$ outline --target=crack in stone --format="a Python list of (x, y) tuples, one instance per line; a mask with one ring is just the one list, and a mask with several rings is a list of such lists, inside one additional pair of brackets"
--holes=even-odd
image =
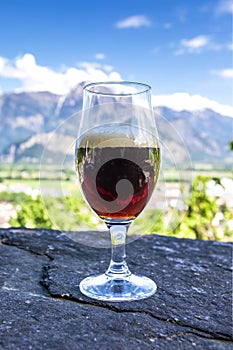
[[(197, 328), (192, 328), (192, 326), (187, 325), (181, 322), (179, 322), (158, 316), (153, 314), (148, 311), (144, 311), (137, 309), (125, 309), (121, 310), (112, 304), (102, 303), (98, 301), (90, 301), (74, 297), (71, 295), (65, 295), (63, 296), (58, 293), (54, 293), (49, 290), (48, 286), (41, 281), (45, 288), (47, 288), (49, 294), (54, 298), (62, 300), (66, 300), (78, 303), (85, 305), (101, 307), (117, 313), (133, 313), (144, 314), (157, 320), (170, 324), (175, 325), (175, 324), (190, 330), (186, 332), (179, 332), (177, 336), (180, 334), (192, 334), (200, 337), (206, 339), (225, 342), (232, 342), (232, 338), (227, 335), (218, 334)], [(175, 337), (176, 333), (170, 336), (164, 338), (164, 337), (159, 336), (156, 338), (161, 338), (168, 339), (172, 337)]]
[[(8, 287), (7, 286), (8, 281), (12, 279), (12, 275), (13, 277), (15, 273), (14, 271), (4, 282), (4, 283), (1, 288), (1, 290), (4, 290), (17, 292), (24, 293), (30, 296), (39, 296), (47, 298), (51, 295), (48, 290), (44, 285), (40, 283), (47, 295), (47, 296), (42, 295), (44, 294), (36, 294), (28, 292), (23, 291), (19, 289)], [(55, 258), (51, 257), (48, 253), (39, 253), (33, 250), (29, 249), (29, 247), (24, 247), (17, 244), (15, 244), (11, 242), (5, 242), (3, 239), (1, 242), (2, 245), (11, 246), (12, 246), (19, 249), (34, 255), (39, 256), (43, 256), (47, 257), (51, 262)], [(42, 278), (43, 276), (43, 270), (44, 266), (42, 264), (42, 269), (39, 278)]]
[(55, 259), (47, 252), (43, 252), (41, 253), (29, 248), (30, 247), (24, 247), (20, 245), (15, 243), (9, 242), (2, 240), (1, 243), (3, 245), (16, 247), (17, 248), (30, 253), (37, 256), (44, 256), (48, 258), (48, 259), (52, 261)]
[(175, 319), (170, 318), (160, 317), (148, 311), (140, 310), (135, 308), (121, 310), (118, 306), (112, 303), (106, 303), (99, 301), (82, 299), (76, 296), (72, 295), (72, 292), (64, 294), (54, 291), (50, 289), (51, 282), (49, 282), (49, 272), (51, 269), (51, 267), (47, 265), (48, 266), (44, 266), (44, 273), (42, 276), (41, 284), (46, 288), (51, 297), (67, 300), (78, 303), (83, 304), (105, 308), (114, 312), (121, 313), (139, 313), (147, 315), (157, 320), (170, 324), (174, 325), (178, 325), (188, 330), (186, 333), (190, 332), (195, 335), (206, 339), (222, 341), (231, 341), (232, 339), (230, 335), (226, 334), (219, 333), (213, 332), (209, 332), (208, 330), (191, 326), (193, 325), (188, 325), (182, 322)]
[[(48, 296), (38, 295), (38, 296), (46, 298), (50, 297), (65, 301), (65, 300), (82, 304), (104, 308), (109, 310), (113, 312), (122, 313), (143, 314), (153, 318), (159, 321), (164, 322), (171, 325), (176, 325), (184, 328), (184, 331), (177, 332), (168, 336), (157, 335), (156, 338), (164, 339), (166, 340), (175, 338), (179, 337), (183, 335), (190, 334), (197, 336), (201, 338), (222, 342), (232, 342), (232, 338), (231, 335), (222, 333), (211, 332), (207, 330), (192, 326), (172, 318), (160, 317), (151, 313), (150, 311), (146, 311), (135, 308), (129, 309), (120, 309), (116, 306), (111, 303), (104, 303), (97, 301), (87, 300), (76, 297), (71, 294), (63, 294), (51, 291), (49, 287), (51, 287), (46, 282), (46, 278), (50, 277), (45, 273), (46, 266), (42, 264), (42, 270), (40, 276), (40, 283), (43, 287), (46, 292), (47, 292)], [(39, 252), (35, 250), (37, 249), (26, 246), (26, 248), (19, 243), (15, 243), (11, 241), (7, 241), (9, 237), (3, 236), (0, 243), (5, 245), (12, 246), (35, 255), (47, 257), (50, 261), (54, 261), (55, 257), (50, 255), (49, 249), (48, 247), (46, 251)], [(221, 265), (217, 267), (219, 267), (226, 271), (230, 271), (232, 270)], [(6, 286), (2, 289), (9, 290), (14, 290)], [(227, 291), (223, 294), (227, 294), (230, 292)], [(32, 294), (30, 295), (37, 296), (36, 294)]]

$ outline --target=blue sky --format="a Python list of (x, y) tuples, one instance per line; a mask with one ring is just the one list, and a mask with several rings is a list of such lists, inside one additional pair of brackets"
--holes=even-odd
[(83, 79), (91, 80), (121, 79), (141, 81), (151, 84), (154, 95), (168, 96), (183, 92), (183, 96), (199, 95), (221, 104), (232, 105), (232, 7), (232, 0), (191, 0), (187, 1), (175, 0), (91, 0), (87, 1), (79, 0), (6, 0), (0, 2), (0, 92), (31, 90), (48, 90), (58, 93), (67, 92), (70, 88)]

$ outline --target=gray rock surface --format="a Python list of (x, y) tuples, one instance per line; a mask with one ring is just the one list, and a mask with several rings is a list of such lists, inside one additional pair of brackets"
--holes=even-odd
[[(139, 238), (127, 245), (128, 263), (133, 272), (140, 273), (152, 278), (158, 285), (157, 293), (153, 297), (140, 301), (121, 303), (108, 303), (91, 300), (80, 293), (78, 286), (81, 279), (91, 274), (102, 272), (107, 268), (110, 256), (109, 249), (92, 247), (75, 242), (62, 232), (48, 230), (2, 229), (0, 235), (0, 349), (8, 350), (37, 349), (61, 350), (84, 349), (120, 349), (135, 350), (160, 349), (165, 350), (212, 349), (232, 349), (232, 244), (183, 239), (153, 235)], [(99, 238), (97, 232), (80, 233), (79, 238), (83, 243)]]

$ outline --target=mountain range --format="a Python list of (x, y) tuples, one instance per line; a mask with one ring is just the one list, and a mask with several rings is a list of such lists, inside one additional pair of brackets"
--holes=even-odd
[[(19, 162), (40, 162), (41, 156), (45, 146), (52, 133), (56, 146), (51, 144), (51, 159), (56, 158), (58, 154), (66, 153), (63, 146), (62, 142), (72, 142), (74, 136), (70, 134), (69, 128), (63, 130), (63, 141), (59, 135), (54, 136), (54, 130), (71, 116), (81, 110), (82, 106), (82, 92), (83, 84), (79, 84), (66, 95), (58, 95), (47, 92), (33, 92), (11, 93), (0, 95), (0, 135), (1, 139), (0, 150), (0, 157), (1, 161), (14, 163)], [(169, 158), (169, 153), (174, 155), (179, 162), (184, 162), (188, 152), (193, 162), (203, 163), (228, 164), (232, 162), (232, 154), (229, 149), (229, 144), (232, 138), (233, 122), (233, 118), (217, 113), (210, 109), (206, 109), (199, 111), (190, 111), (184, 110), (180, 112), (164, 107), (155, 108), (155, 116), (157, 122), (160, 138), (165, 150), (164, 154), (165, 158)], [(69, 125), (73, 131), (78, 127), (75, 125)], [(71, 156), (72, 150), (67, 151)]]

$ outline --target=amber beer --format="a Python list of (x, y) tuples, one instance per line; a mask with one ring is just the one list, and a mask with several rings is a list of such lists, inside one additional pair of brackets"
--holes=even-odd
[(89, 147), (91, 148), (79, 147), (76, 152), (76, 168), (80, 179), (82, 190), (87, 201), (94, 211), (103, 219), (115, 219), (128, 220), (136, 218), (146, 205), (150, 198), (158, 178), (160, 159), (160, 155), (159, 148), (139, 147)]

